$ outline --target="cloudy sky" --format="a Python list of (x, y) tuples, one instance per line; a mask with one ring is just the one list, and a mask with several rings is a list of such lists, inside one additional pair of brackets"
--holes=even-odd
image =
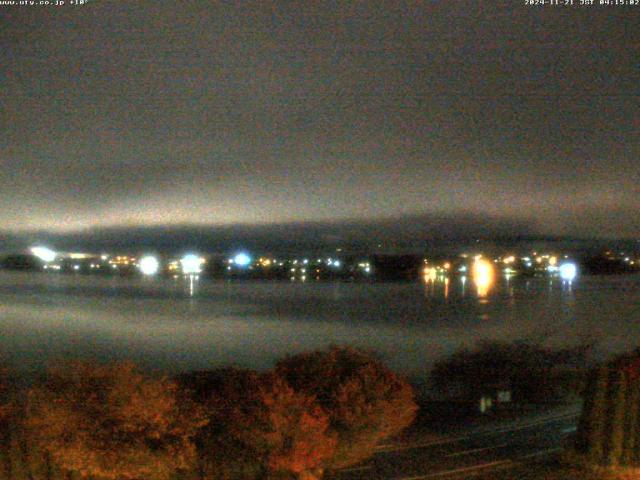
[(416, 216), (487, 217), (553, 235), (640, 236), (640, 7), (526, 7), (523, 1), (253, 2), (93, 0), (84, 7), (0, 7), (0, 231), (44, 229), (61, 232), (90, 228), (189, 224), (222, 225), (310, 221), (373, 220)]

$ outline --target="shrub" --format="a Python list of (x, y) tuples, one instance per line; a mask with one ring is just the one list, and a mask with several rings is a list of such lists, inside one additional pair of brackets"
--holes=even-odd
[(42, 382), (31, 389), (28, 395), (25, 424), (30, 441), (48, 453), (55, 463), (65, 469), (86, 476), (111, 479), (167, 479), (175, 470), (189, 467), (194, 458), (195, 448), (192, 440), (198, 428), (206, 423), (199, 410), (179, 399), (176, 384), (164, 378), (155, 379), (146, 377), (138, 372), (133, 364), (127, 363), (108, 366), (93, 366), (85, 363), (75, 362), (51, 369)]
[(380, 362), (364, 352), (351, 348), (333, 347), (326, 351), (319, 351), (292, 356), (278, 363), (276, 367), (276, 373), (286, 379), (295, 391), (315, 397), (329, 417), (330, 429), (338, 441), (334, 455), (325, 463), (328, 468), (342, 468), (359, 462), (373, 455), (375, 447), (380, 441), (398, 433), (413, 422), (417, 408), (411, 388), (407, 382), (399, 378)]
[(259, 374), (255, 372), (231, 369), (210, 372), (201, 372), (183, 378), (210, 415), (210, 426), (202, 431), (199, 441), (203, 463), (202, 469), (207, 478), (243, 479), (262, 478), (277, 475), (299, 477), (317, 475), (323, 461), (333, 453), (336, 441), (328, 434), (329, 420), (312, 396), (295, 392), (283, 379), (271, 374)]
[(499, 341), (483, 341), (474, 350), (462, 349), (435, 365), (430, 377), (431, 384), (435, 391), (448, 396), (455, 396), (465, 400), (478, 400), (481, 396), (493, 393), (495, 389), (511, 389), (513, 401), (539, 403), (557, 399), (563, 385), (572, 383), (571, 378), (565, 378), (561, 381), (560, 368), (564, 368), (571, 372), (582, 367), (591, 345), (581, 345), (577, 347), (553, 350), (536, 343), (518, 341), (511, 343)]

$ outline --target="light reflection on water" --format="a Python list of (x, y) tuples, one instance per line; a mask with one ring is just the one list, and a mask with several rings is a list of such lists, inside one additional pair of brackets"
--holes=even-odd
[(599, 338), (604, 351), (624, 350), (636, 345), (640, 336), (640, 276), (582, 277), (570, 284), (559, 279), (496, 276), (491, 288), (479, 294), (477, 284), (465, 276), (438, 277), (427, 282), (378, 284), (213, 282), (203, 279), (132, 279), (11, 273), (1, 272), (0, 277), (0, 355), (25, 370), (37, 370), (54, 359), (67, 356), (106, 359), (129, 358), (155, 368), (173, 372), (228, 364), (265, 369), (284, 354), (336, 344), (349, 344), (377, 350), (396, 370), (413, 374), (426, 374), (434, 360), (463, 345), (468, 346), (483, 338), (513, 339), (548, 334), (558, 343), (589, 337)]

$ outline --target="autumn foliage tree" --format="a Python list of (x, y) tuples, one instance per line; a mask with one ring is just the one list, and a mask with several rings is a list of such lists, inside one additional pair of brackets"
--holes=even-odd
[(408, 383), (397, 376), (379, 361), (364, 352), (351, 348), (334, 347), (328, 350), (304, 353), (286, 358), (277, 364), (276, 373), (287, 381), (296, 392), (314, 397), (329, 417), (330, 431), (337, 437), (337, 444), (333, 455), (324, 464), (330, 468), (341, 468), (357, 463), (373, 455), (375, 447), (379, 442), (401, 431), (413, 422), (417, 409), (412, 390)]
[(205, 478), (236, 479), (269, 478), (316, 478), (321, 475), (321, 467), (326, 459), (333, 455), (336, 442), (329, 432), (329, 418), (316, 402), (314, 396), (294, 391), (283, 379), (271, 373), (261, 374), (247, 370), (226, 369), (217, 371), (192, 374), (186, 381), (194, 390), (198, 399), (205, 407), (210, 416), (210, 425), (200, 434), (201, 468)]
[(89, 477), (119, 480), (166, 479), (176, 470), (190, 467), (196, 453), (193, 439), (198, 428), (206, 423), (198, 409), (179, 397), (177, 385), (165, 378), (151, 378), (139, 373), (133, 364), (127, 363), (105, 366), (97, 366), (76, 362), (51, 369), (43, 381), (31, 389), (28, 394), (25, 425), (31, 443), (49, 454), (54, 462), (64, 469)]

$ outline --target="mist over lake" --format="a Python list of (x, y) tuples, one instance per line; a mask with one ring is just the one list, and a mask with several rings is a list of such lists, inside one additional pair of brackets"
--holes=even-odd
[(551, 344), (569, 344), (586, 339), (597, 339), (599, 351), (606, 354), (635, 347), (640, 337), (640, 276), (579, 276), (571, 285), (557, 278), (525, 277), (499, 278), (486, 297), (479, 297), (472, 280), (457, 276), (445, 281), (422, 283), (321, 283), (241, 282), (156, 278), (106, 278), (93, 276), (0, 272), (0, 358), (18, 370), (33, 373), (62, 358), (79, 358), (94, 361), (131, 359), (149, 368), (172, 373), (228, 365), (266, 369), (284, 355), (340, 343), (375, 350), (394, 370), (414, 376), (426, 376), (434, 361), (462, 346), (470, 346), (482, 339), (514, 339), (547, 337)]

